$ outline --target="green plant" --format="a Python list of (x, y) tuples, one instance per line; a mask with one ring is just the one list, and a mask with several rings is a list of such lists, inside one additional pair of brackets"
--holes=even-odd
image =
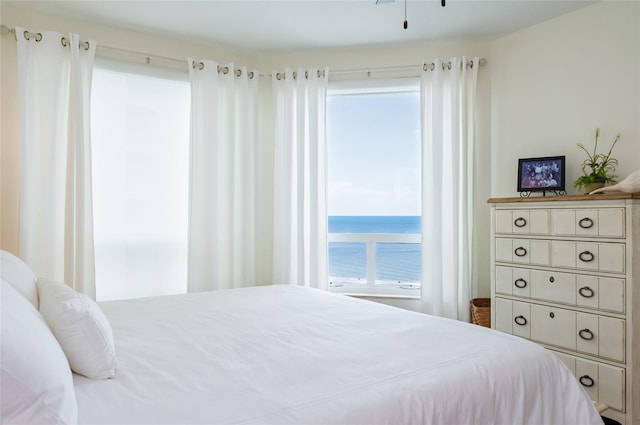
[(620, 138), (621, 134), (617, 134), (607, 154), (597, 153), (598, 139), (600, 135), (600, 129), (596, 127), (595, 134), (595, 141), (593, 153), (589, 152), (582, 143), (576, 145), (587, 154), (587, 159), (584, 160), (581, 165), (583, 173), (574, 183), (574, 187), (580, 188), (595, 182), (601, 182), (606, 184), (616, 183), (617, 176), (613, 174), (618, 166), (618, 160), (611, 156), (614, 147)]

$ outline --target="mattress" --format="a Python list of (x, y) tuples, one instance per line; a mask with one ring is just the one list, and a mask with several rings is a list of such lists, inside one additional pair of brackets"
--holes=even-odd
[(553, 354), (534, 343), (482, 327), (307, 288), (274, 285), (270, 286), (100, 303), (113, 328), (119, 368), (115, 379), (93, 380), (74, 375), (80, 423), (87, 424), (337, 424), (411, 424), (602, 424), (601, 418), (573, 376)]

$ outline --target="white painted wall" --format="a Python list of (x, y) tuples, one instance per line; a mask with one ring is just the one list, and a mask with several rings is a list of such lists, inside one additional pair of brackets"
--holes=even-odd
[(615, 147), (614, 155), (621, 162), (617, 174), (623, 178), (631, 172), (640, 169), (640, 2), (604, 1), (496, 40), (491, 44), (492, 80), (492, 174), (491, 193), (492, 197), (517, 196), (517, 158), (566, 155), (568, 193), (578, 193), (571, 184), (581, 173), (580, 164), (586, 157), (575, 145), (580, 142), (593, 149), (595, 127), (601, 127), (600, 149), (608, 149), (616, 133), (622, 133), (622, 138)]

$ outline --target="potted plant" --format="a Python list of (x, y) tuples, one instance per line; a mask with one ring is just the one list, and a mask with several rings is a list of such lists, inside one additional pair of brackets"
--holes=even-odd
[(579, 189), (584, 187), (585, 193), (589, 193), (594, 190), (603, 187), (607, 184), (616, 183), (617, 176), (613, 174), (618, 166), (618, 160), (610, 155), (615, 145), (621, 137), (620, 133), (617, 134), (607, 154), (597, 153), (598, 139), (600, 135), (600, 129), (596, 127), (595, 134), (595, 141), (593, 153), (589, 152), (581, 143), (576, 144), (580, 149), (584, 150), (588, 157), (583, 161), (582, 166), (583, 175), (576, 179), (573, 186)]

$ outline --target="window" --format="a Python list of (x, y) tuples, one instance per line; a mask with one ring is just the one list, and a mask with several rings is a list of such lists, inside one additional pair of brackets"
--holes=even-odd
[(186, 73), (159, 69), (148, 66), (136, 66), (103, 61), (97, 62), (94, 70), (92, 94), (92, 136), (94, 223), (96, 268), (96, 294), (98, 300), (130, 298), (187, 292), (187, 236), (190, 90)]
[(421, 209), (420, 182), (420, 103), (419, 84), (417, 80), (398, 80), (390, 82), (366, 82), (334, 84), (330, 87), (327, 108), (329, 261), (330, 291), (355, 294), (419, 297), (421, 262), (421, 240), (420, 231)]

